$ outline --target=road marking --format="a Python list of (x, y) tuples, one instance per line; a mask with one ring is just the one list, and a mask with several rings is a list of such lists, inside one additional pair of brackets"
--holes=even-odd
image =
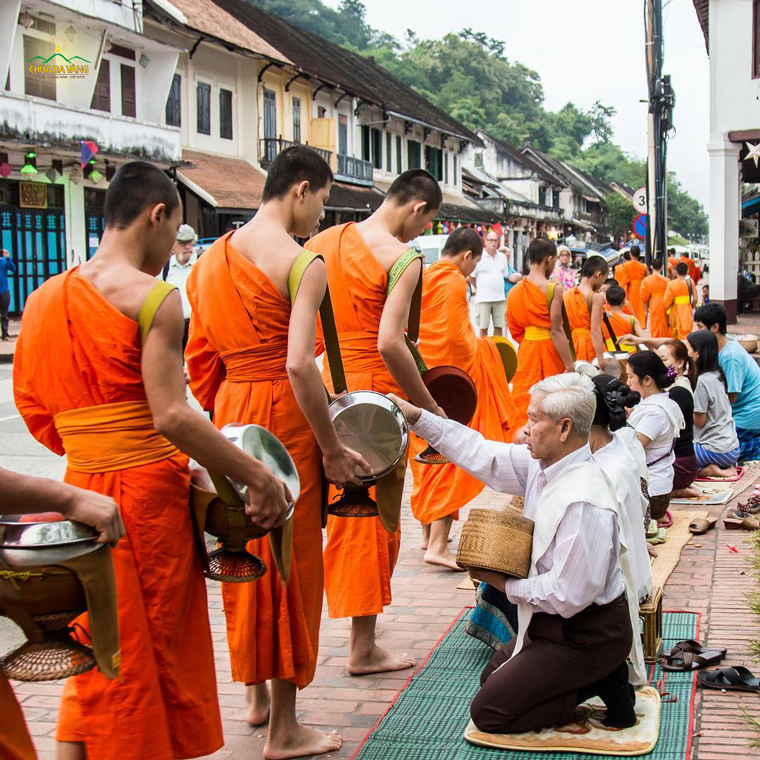
[(0, 417), (0, 423), (11, 420), (20, 418), (22, 416), (19, 414), (16, 414), (4, 417)]

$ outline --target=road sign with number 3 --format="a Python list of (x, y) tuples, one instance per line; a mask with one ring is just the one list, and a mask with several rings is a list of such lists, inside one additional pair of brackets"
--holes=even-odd
[(633, 194), (632, 201), (633, 205), (637, 212), (641, 213), (645, 213), (647, 209), (647, 191), (645, 187), (642, 187)]

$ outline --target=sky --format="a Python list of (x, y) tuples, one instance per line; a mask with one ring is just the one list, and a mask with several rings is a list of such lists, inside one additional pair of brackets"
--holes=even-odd
[[(539, 72), (545, 92), (545, 107), (556, 111), (569, 101), (585, 109), (598, 100), (617, 109), (613, 122), (616, 142), (627, 152), (644, 158), (647, 147), (647, 106), (639, 101), (647, 97), (644, 51), (644, 0), (466, 0), (438, 0), (434, 3), (404, 0), (364, 0), (369, 25), (403, 39), (408, 28), (422, 38), (438, 38), (466, 27), (506, 42), (505, 55)], [(668, 168), (675, 171), (681, 183), (707, 208), (708, 197), (709, 66), (705, 45), (692, 0), (664, 0), (665, 60), (663, 73), (671, 75), (676, 97), (674, 120), (676, 131), (668, 145)], [(337, 7), (339, 0), (325, 0), (329, 6)]]

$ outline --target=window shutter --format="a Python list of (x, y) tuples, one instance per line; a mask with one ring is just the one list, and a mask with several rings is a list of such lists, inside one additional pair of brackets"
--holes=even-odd
[(111, 108), (110, 101), (110, 61), (106, 59), (102, 59), (101, 61), (95, 88), (91, 104), (91, 109), (110, 112)]
[(122, 64), (121, 67), (121, 85), (122, 115), (130, 117), (136, 117), (136, 85), (135, 68), (131, 66)]

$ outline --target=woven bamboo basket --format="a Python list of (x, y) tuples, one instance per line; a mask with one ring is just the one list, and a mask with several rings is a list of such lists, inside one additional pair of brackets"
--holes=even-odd
[(530, 568), (534, 522), (521, 515), (519, 511), (513, 508), (508, 508), (502, 511), (479, 509), (472, 509), (467, 520), (462, 528), (456, 562), (462, 567), (476, 567), (495, 571), (519, 578), (527, 578)]

